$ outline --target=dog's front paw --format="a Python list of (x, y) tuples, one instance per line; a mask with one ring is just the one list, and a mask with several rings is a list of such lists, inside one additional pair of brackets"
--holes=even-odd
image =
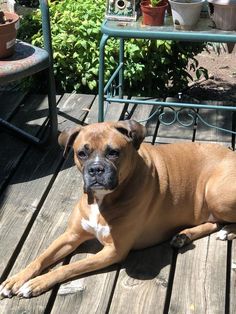
[(172, 247), (177, 248), (181, 248), (192, 241), (191, 240), (186, 234), (178, 234), (176, 235), (172, 238), (172, 239), (170, 243)]
[(27, 282), (22, 286), (20, 288), (16, 293), (18, 297), (23, 298), (29, 298), (33, 296), (37, 296), (44, 292), (43, 287), (40, 287), (40, 284), (37, 284), (37, 279), (39, 277), (36, 277), (36, 278), (31, 280)]
[(17, 292), (22, 285), (26, 282), (27, 278), (26, 279), (23, 275), (22, 277), (22, 273), (20, 273), (16, 275), (9, 278), (3, 282), (0, 286), (0, 297), (5, 298), (10, 298), (17, 293)]
[(47, 280), (47, 275), (44, 275), (33, 278), (28, 281), (21, 284), (17, 280), (17, 275), (15, 276), (10, 278), (1, 284), (0, 289), (0, 296), (2, 297), (6, 297), (10, 298), (14, 295), (15, 295), (22, 298), (28, 298), (32, 297), (37, 296), (48, 290), (51, 286), (49, 280)]
[(52, 280), (52, 277), (50, 273), (45, 274), (40, 276), (38, 276), (26, 282), (16, 293), (18, 297), (25, 298), (35, 297), (50, 289), (53, 285), (54, 284), (54, 280)]
[(215, 237), (219, 240), (225, 241), (226, 240), (234, 240), (232, 239), (236, 238), (236, 224), (230, 224), (232, 225), (227, 225), (223, 227), (219, 232), (218, 230), (217, 237)]
[(39, 267), (36, 263), (32, 263), (20, 272), (13, 276), (5, 280), (0, 286), (0, 297), (5, 298), (10, 298), (14, 295), (16, 295), (20, 288), (27, 282), (36, 275), (39, 271)]

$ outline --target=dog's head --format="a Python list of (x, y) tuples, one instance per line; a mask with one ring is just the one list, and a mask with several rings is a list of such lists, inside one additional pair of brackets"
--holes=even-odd
[(146, 134), (146, 129), (136, 121), (130, 120), (125, 121), (115, 122), (108, 122), (92, 124), (84, 127), (80, 126), (72, 129), (63, 131), (59, 137), (59, 144), (64, 147), (64, 156), (67, 155), (69, 148), (73, 146), (75, 163), (83, 175), (85, 192), (100, 190), (105, 190), (106, 192), (113, 191), (129, 174), (135, 161), (136, 152), (139, 148)]

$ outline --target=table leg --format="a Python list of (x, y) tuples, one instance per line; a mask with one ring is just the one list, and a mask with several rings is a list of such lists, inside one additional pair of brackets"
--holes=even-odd
[[(123, 98), (123, 94), (124, 78), (124, 66), (123, 66), (122, 66), (119, 72), (119, 98)], [(124, 39), (122, 38), (120, 38), (119, 56), (119, 65), (121, 64), (123, 65), (124, 63)]]
[(109, 36), (105, 34), (104, 34), (101, 39), (100, 43), (99, 58), (99, 87), (98, 94), (99, 92), (98, 99), (98, 122), (103, 122), (104, 120), (104, 59), (105, 47), (107, 40)]

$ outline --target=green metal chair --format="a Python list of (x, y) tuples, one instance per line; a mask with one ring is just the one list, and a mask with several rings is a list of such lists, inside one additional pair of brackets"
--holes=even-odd
[(53, 60), (52, 53), (51, 34), (49, 13), (48, 0), (40, 0), (40, 7), (42, 15), (42, 25), (44, 44), (44, 49), (40, 48), (34, 46), (19, 40), (16, 42), (14, 55), (8, 58), (0, 60), (0, 84), (4, 84), (18, 80), (34, 74), (43, 71), (48, 82), (48, 89), (47, 93), (48, 97), (48, 123), (50, 132), (45, 132), (46, 135), (42, 138), (39, 138), (32, 135), (17, 127), (4, 119), (0, 118), (0, 128), (9, 132), (31, 143), (39, 145), (45, 145), (56, 138), (57, 132), (57, 118), (55, 85), (53, 73)]

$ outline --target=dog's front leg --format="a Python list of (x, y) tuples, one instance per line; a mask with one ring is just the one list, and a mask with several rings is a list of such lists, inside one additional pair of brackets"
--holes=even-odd
[(39, 256), (24, 269), (17, 274), (9, 278), (3, 282), (0, 286), (0, 296), (5, 297), (10, 297), (18, 293), (21, 287), (29, 280), (37, 276), (45, 269), (49, 266), (60, 260), (72, 252), (82, 243), (92, 237), (84, 232), (78, 233), (74, 233), (72, 229), (67, 229), (67, 231), (58, 238)]
[(33, 296), (37, 296), (46, 291), (55, 285), (55, 284), (63, 282), (83, 274), (86, 273), (101, 269), (118, 262), (123, 259), (116, 251), (113, 245), (106, 245), (101, 251), (94, 255), (88, 257), (82, 260), (66, 265), (60, 267), (50, 272), (32, 279), (27, 282), (20, 288), (18, 292), (18, 296), (27, 298)]

